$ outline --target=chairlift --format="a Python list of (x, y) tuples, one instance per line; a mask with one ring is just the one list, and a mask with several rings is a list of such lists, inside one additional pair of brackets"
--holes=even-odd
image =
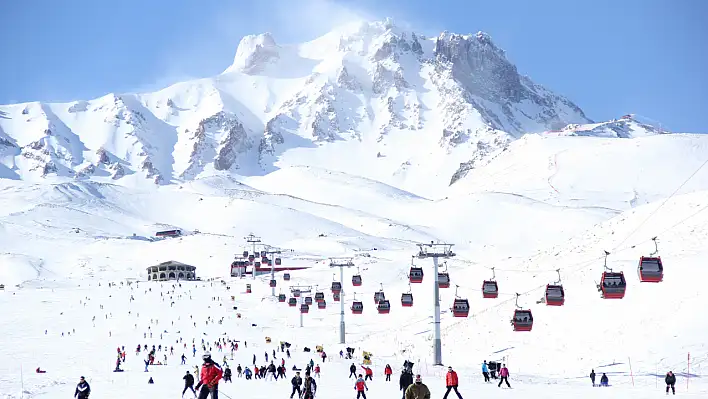
[(326, 302), (323, 298), (323, 300), (317, 302), (318, 309), (326, 309)]
[(658, 256), (658, 250), (657, 237), (653, 237), (652, 239), (655, 245), (655, 251), (648, 256), (641, 256), (638, 266), (638, 273), (640, 282), (661, 282), (663, 279), (663, 264), (660, 256)]
[(312, 305), (313, 301), (313, 298), (310, 296), (306, 296), (304, 300), (305, 300), (305, 304), (310, 305)]
[(450, 286), (450, 279), (449, 274), (447, 271), (447, 264), (448, 263), (444, 262), (445, 267), (445, 271), (443, 272), (439, 272), (438, 275), (438, 287), (441, 288), (449, 288)]
[(490, 269), (492, 269), (493, 273), (493, 277), (489, 280), (484, 280), (482, 288), (483, 298), (497, 298), (499, 293), (498, 285), (495, 279), (495, 269), (494, 267)]
[[(290, 273), (285, 273), (283, 274), (283, 278), (285, 281), (289, 281), (291, 278)], [(278, 264), (277, 261), (276, 259), (276, 264)]]
[(288, 305), (291, 307), (295, 307), (297, 304), (297, 299), (295, 297), (291, 297), (288, 301)]
[(272, 289), (273, 288), (277, 286), (277, 281), (275, 279), (271, 279), (269, 285)]
[(279, 294), (278, 297), (278, 301), (281, 302), (285, 302), (286, 300), (286, 295), (284, 294)]
[(300, 305), (300, 313), (306, 314), (304, 313), (309, 313), (309, 305), (305, 303), (304, 303)]
[(605, 270), (602, 275), (600, 284), (598, 285), (598, 289), (602, 294), (602, 298), (607, 299), (621, 299), (625, 296), (627, 285), (623, 272), (613, 272), (607, 265), (607, 258), (610, 253), (605, 250), (605, 261), (604, 266)]
[(460, 286), (456, 286), (455, 294), (455, 298), (453, 303), (452, 312), (454, 317), (468, 317), (469, 313), (470, 307), (468, 299), (464, 298), (460, 298), (457, 294), (459, 287)]
[(518, 303), (518, 299), (520, 296), (520, 294), (516, 293), (516, 305), (517, 309), (515, 309), (513, 318), (510, 323), (513, 325), (514, 331), (531, 331), (533, 326), (533, 316), (531, 310), (522, 309)]
[(384, 300), (379, 301), (377, 305), (377, 310), (379, 314), (388, 314), (390, 311), (391, 306), (389, 301), (384, 299)]
[(354, 293), (354, 297), (355, 299), (352, 304), (351, 307), (352, 314), (362, 314), (363, 312), (363, 302), (361, 301), (357, 301), (356, 298), (356, 293)]
[(362, 280), (362, 276), (360, 275), (359, 268), (357, 268), (357, 274), (353, 275), (352, 278), (352, 285), (355, 286), (361, 286), (363, 282)]
[(383, 289), (383, 285), (381, 283), (381, 290), (380, 290), (374, 294), (374, 302), (377, 304), (381, 301), (385, 300), (385, 294)]
[(275, 265), (280, 266), (282, 262), (281, 258), (275, 258)]
[(558, 274), (558, 281), (552, 284), (548, 284), (546, 287), (545, 296), (545, 302), (547, 306), (560, 306), (564, 305), (565, 296), (563, 287), (561, 283), (560, 269), (555, 270)]

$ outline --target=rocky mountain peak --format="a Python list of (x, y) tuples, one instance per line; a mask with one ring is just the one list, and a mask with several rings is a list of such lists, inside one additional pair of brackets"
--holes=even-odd
[(248, 74), (253, 74), (262, 72), (265, 67), (270, 62), (279, 58), (279, 48), (270, 32), (257, 35), (247, 35), (239, 43), (233, 63), (225, 72), (231, 72), (236, 71)]

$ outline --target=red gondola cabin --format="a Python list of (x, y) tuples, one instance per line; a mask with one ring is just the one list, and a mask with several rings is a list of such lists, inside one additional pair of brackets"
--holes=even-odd
[(514, 311), (514, 316), (512, 320), (512, 324), (514, 328), (514, 331), (531, 331), (533, 326), (533, 318), (531, 310), (524, 310), (518, 309)]
[(626, 290), (626, 281), (623, 272), (604, 272), (601, 279), (600, 290), (602, 293), (602, 297), (606, 299), (620, 299), (624, 298)]
[(545, 295), (545, 301), (547, 306), (560, 306), (564, 305), (564, 290), (562, 285), (547, 285)]
[(641, 282), (661, 282), (663, 279), (663, 265), (660, 257), (641, 257), (638, 267), (638, 272), (639, 278)]
[(496, 281), (494, 281), (488, 280), (483, 282), (482, 290), (484, 299), (485, 298), (497, 298), (498, 296), (498, 286)]

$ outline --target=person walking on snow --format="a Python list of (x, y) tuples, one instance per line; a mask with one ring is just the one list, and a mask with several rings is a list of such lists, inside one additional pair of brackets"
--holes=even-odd
[(501, 387), (502, 382), (506, 382), (507, 387), (511, 388), (509, 383), (508, 381), (509, 373), (508, 368), (504, 365), (506, 364), (502, 364), (502, 368), (500, 370), (500, 381), (497, 387)]
[(455, 372), (450, 365), (446, 377), (446, 386), (447, 390), (444, 395), (443, 399), (447, 399), (447, 397), (451, 390), (454, 390), (457, 395), (459, 399), (462, 399), (462, 397), (458, 390), (459, 380), (456, 372)]
[(403, 399), (405, 399), (406, 392), (408, 387), (413, 384), (413, 375), (411, 371), (407, 368), (403, 368), (399, 381), (399, 388), (402, 392), (403, 390)]
[(608, 378), (604, 372), (603, 374), (600, 381), (600, 386), (609, 386), (609, 382)]
[(666, 376), (665, 378), (666, 388), (666, 394), (668, 395), (669, 391), (670, 387), (674, 396), (675, 394), (675, 390), (676, 376), (674, 375), (672, 371), (669, 371)]
[(188, 370), (183, 378), (185, 382), (185, 386), (182, 393), (182, 398), (187, 390), (187, 389), (191, 389), (195, 398), (197, 397), (196, 392), (194, 388), (194, 384), (195, 380), (191, 373)]
[(242, 374), (242, 368), (240, 364), (238, 364), (237, 367), (237, 377), (240, 378), (241, 378)]
[(224, 382), (232, 382), (231, 377), (232, 379), (232, 373), (231, 369), (227, 366), (226, 367), (224, 370), (223, 378)]
[(594, 387), (596, 386), (595, 381), (596, 373), (595, 375), (594, 369), (592, 369), (590, 374), (590, 378), (593, 386)]
[(415, 383), (410, 385), (406, 390), (404, 397), (404, 399), (430, 399), (431, 395), (430, 391), (426, 385), (422, 383), (422, 379), (420, 375), (416, 375)]
[(353, 375), (356, 379), (356, 367), (354, 363), (352, 363), (349, 369), (350, 370), (350, 374), (348, 378), (351, 378)]
[(318, 378), (320, 378), (320, 372), (321, 370), (319, 365), (316, 365), (314, 369), (315, 376)]
[(292, 399), (296, 391), (297, 391), (298, 395), (298, 399), (302, 394), (301, 392), (302, 378), (300, 377), (300, 373), (301, 372), (297, 371), (295, 376), (291, 379), (292, 391), (290, 398)]
[(74, 397), (78, 399), (88, 399), (89, 396), (91, 391), (90, 385), (85, 381), (85, 377), (81, 375), (80, 380), (80, 381), (77, 385), (75, 392)]
[(385, 381), (391, 381), (392, 369), (390, 365), (388, 363), (385, 367), (385, 377), (386, 377)]
[(482, 367), (482, 371), (484, 378), (485, 382), (490, 382), (489, 371), (489, 369), (486, 360), (483, 363)]
[(314, 378), (311, 377), (309, 372), (306, 372), (306, 376), (303, 385), (303, 392), (302, 399), (314, 399), (315, 393), (316, 395), (317, 385)]
[(368, 391), (368, 388), (362, 375), (360, 373), (357, 380), (356, 380), (354, 389), (357, 391), (357, 399), (361, 398), (366, 399), (366, 395), (364, 391)]
[(203, 363), (200, 375), (201, 377), (196, 389), (200, 389), (201, 388), (198, 399), (206, 399), (211, 393), (211, 399), (218, 399), (218, 381), (223, 377), (223, 372), (219, 365), (213, 361), (209, 352), (206, 352), (203, 356), (204, 363)]

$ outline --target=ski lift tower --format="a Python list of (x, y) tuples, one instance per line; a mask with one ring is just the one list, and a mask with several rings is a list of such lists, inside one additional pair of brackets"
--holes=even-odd
[[(252, 249), (254, 257), (255, 256), (257, 255), (256, 248), (257, 245), (261, 243), (261, 241), (260, 237), (258, 237), (251, 233), (248, 236), (244, 237), (247, 243), (252, 244)], [(253, 266), (252, 269), (252, 277), (255, 281), (256, 275), (255, 270), (255, 266)]]
[(430, 244), (417, 244), (419, 248), (418, 258), (423, 259), (432, 258), (434, 267), (434, 325), (435, 334), (434, 343), (434, 365), (442, 365), (441, 333), (440, 322), (440, 301), (438, 279), (438, 272), (439, 258), (448, 259), (457, 255), (452, 251), (453, 244), (431, 242)]
[[(283, 251), (274, 249), (273, 247), (267, 246), (264, 251), (268, 257), (270, 255), (280, 254), (283, 253), (281, 252)], [(274, 260), (269, 257), (270, 261), (271, 271), (271, 280), (275, 280), (274, 274), (275, 262)], [(275, 288), (276, 287), (271, 287), (272, 289), (272, 296), (276, 297)]]
[[(299, 304), (299, 308), (305, 303), (304, 300), (305, 296), (301, 294), (305, 294), (313, 292), (312, 291), (312, 287), (310, 286), (290, 286), (291, 294), (294, 294), (294, 291), (299, 291), (300, 293), (298, 304)], [(303, 327), (303, 315), (302, 310), (299, 310), (300, 314), (300, 327)]]
[(342, 289), (340, 293), (340, 344), (345, 344), (345, 323), (344, 316), (345, 312), (344, 307), (344, 301), (343, 297), (345, 293), (344, 290), (344, 278), (343, 269), (346, 267), (355, 267), (352, 258), (330, 258), (330, 267), (340, 267), (340, 282), (342, 285)]

